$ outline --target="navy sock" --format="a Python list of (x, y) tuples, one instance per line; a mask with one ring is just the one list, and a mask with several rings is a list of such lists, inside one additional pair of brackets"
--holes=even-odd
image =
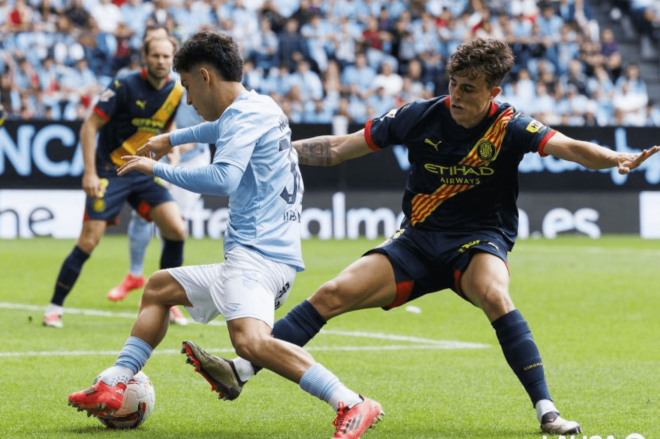
[[(301, 347), (307, 344), (320, 330), (327, 323), (309, 301), (305, 300), (294, 308), (284, 317), (276, 322), (271, 335), (275, 338), (289, 342)], [(253, 365), (255, 374), (261, 370), (261, 366)]]
[(492, 325), (495, 330), (506, 360), (526, 390), (534, 406), (540, 399), (551, 399), (545, 378), (542, 360), (528, 324), (517, 309), (495, 320)]
[(181, 266), (183, 262), (183, 251), (184, 241), (178, 241), (168, 240), (163, 238), (163, 246), (161, 255), (160, 266), (161, 269), (173, 268)]
[(90, 255), (86, 253), (79, 247), (75, 246), (63, 263), (57, 279), (54, 293), (50, 302), (56, 305), (62, 306), (66, 297), (74, 285), (81, 271), (83, 265)]

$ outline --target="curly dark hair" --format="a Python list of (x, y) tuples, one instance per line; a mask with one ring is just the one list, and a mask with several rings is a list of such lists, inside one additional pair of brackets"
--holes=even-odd
[(178, 72), (189, 72), (199, 65), (203, 64), (212, 66), (223, 80), (230, 82), (241, 82), (242, 78), (243, 60), (240, 54), (238, 46), (231, 36), (210, 31), (204, 31), (195, 34), (188, 39), (176, 53), (174, 57), (173, 64), (174, 70)]
[(460, 76), (467, 75), (470, 80), (482, 75), (490, 87), (495, 87), (500, 85), (504, 77), (509, 73), (513, 66), (514, 62), (514, 57), (511, 49), (505, 42), (492, 38), (484, 39), (480, 38), (476, 38), (467, 41), (459, 45), (455, 53), (451, 55), (449, 62), (447, 66), (447, 70), (450, 76)]

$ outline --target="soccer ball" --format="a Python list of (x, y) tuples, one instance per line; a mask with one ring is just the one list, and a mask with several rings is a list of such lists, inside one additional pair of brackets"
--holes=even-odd
[(149, 417), (155, 406), (155, 393), (153, 385), (147, 375), (140, 371), (132, 379), (127, 385), (124, 396), (121, 408), (115, 412), (114, 416), (98, 416), (99, 421), (109, 428), (117, 428), (122, 429), (135, 428), (143, 424)]

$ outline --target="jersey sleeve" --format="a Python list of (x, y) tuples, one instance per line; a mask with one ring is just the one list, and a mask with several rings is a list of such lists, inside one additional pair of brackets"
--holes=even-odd
[(127, 87), (120, 79), (114, 79), (107, 88), (103, 91), (99, 97), (99, 99), (94, 108), (94, 112), (99, 116), (105, 120), (110, 120), (117, 110), (122, 100)]
[(236, 165), (240, 170), (245, 171), (258, 141), (266, 132), (276, 126), (276, 121), (270, 121), (271, 116), (259, 111), (256, 105), (251, 107), (244, 106), (226, 109), (226, 115), (219, 120), (219, 137), (216, 142), (216, 151), (213, 160), (213, 164), (222, 162)]
[(408, 134), (414, 127), (418, 118), (417, 106), (413, 103), (407, 104), (399, 108), (393, 109), (386, 114), (382, 116), (368, 121), (365, 126), (365, 138), (369, 147), (374, 151), (400, 144), (404, 144)]
[(517, 113), (509, 124), (509, 135), (513, 136), (514, 145), (519, 145), (523, 153), (537, 152), (544, 157), (548, 155), (543, 152), (546, 143), (557, 131), (543, 124), (537, 120), (521, 113)]

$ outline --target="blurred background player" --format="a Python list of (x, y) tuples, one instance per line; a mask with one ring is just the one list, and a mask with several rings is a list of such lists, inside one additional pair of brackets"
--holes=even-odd
[[(110, 290), (107, 296), (110, 301), (121, 301), (132, 291), (143, 287), (145, 282), (143, 271), (146, 250), (153, 234), (153, 226), (132, 210), (128, 230), (130, 263), (128, 272), (120, 284)], [(164, 160), (171, 164), (186, 167), (202, 166), (210, 163), (210, 152), (207, 144), (191, 143), (177, 147)], [(173, 185), (168, 185), (168, 189), (177, 203), (185, 220), (200, 198), (201, 194), (194, 193)], [(198, 124), (203, 121), (192, 106), (188, 105), (185, 92), (175, 118), (175, 127), (184, 128)], [(146, 28), (144, 39), (153, 38), (168, 38), (170, 34), (166, 27), (161, 25), (153, 25)], [(184, 326), (188, 323), (186, 318), (178, 307), (172, 307), (170, 314), (170, 322)], [(178, 75), (172, 73), (172, 78)]]
[(146, 41), (143, 48), (143, 69), (124, 78), (114, 79), (100, 97), (94, 109), (84, 120), (80, 135), (84, 160), (83, 188), (87, 196), (86, 201), (83, 227), (76, 246), (63, 263), (57, 279), (51, 302), (46, 309), (43, 322), (46, 327), (62, 327), (63, 303), (78, 278), (83, 265), (100, 241), (108, 224), (115, 224), (125, 201), (144, 218), (157, 224), (163, 238), (160, 268), (178, 267), (182, 264), (185, 228), (179, 209), (168, 190), (153, 178), (137, 172), (119, 178), (115, 170), (124, 163), (122, 156), (133, 154), (151, 137), (159, 133), (171, 130), (176, 112), (184, 92), (183, 86), (169, 76), (177, 43), (169, 38), (151, 38)]

